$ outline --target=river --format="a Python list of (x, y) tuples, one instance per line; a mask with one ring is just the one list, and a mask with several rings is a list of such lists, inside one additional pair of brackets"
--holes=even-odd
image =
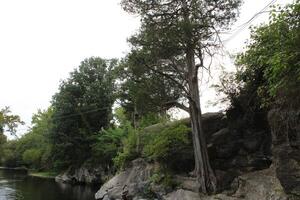
[(67, 184), (57, 183), (52, 179), (47, 179), (28, 176), (22, 172), (11, 170), (4, 170), (0, 169), (0, 200), (94, 200), (94, 195), (97, 188), (86, 186), (74, 186)]

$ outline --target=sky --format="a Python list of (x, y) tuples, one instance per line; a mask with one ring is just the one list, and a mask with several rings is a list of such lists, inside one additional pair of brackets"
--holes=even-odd
[[(69, 72), (78, 66), (83, 59), (93, 56), (98, 56), (104, 58), (123, 58), (130, 49), (127, 39), (138, 30), (139, 20), (137, 16), (130, 15), (121, 10), (120, 0), (4, 0), (0, 0), (0, 89), (1, 93), (0, 100), (0, 109), (8, 105), (14, 114), (18, 114), (26, 124), (19, 128), (18, 135), (23, 134), (30, 125), (32, 114), (39, 109), (45, 109), (50, 105), (51, 97), (57, 92), (60, 81), (68, 77)], [(232, 27), (234, 29), (248, 20), (272, 0), (245, 0), (240, 10), (240, 16), (237, 21)], [(249, 32), (246, 28), (224, 45), (229, 53), (235, 53), (241, 51), (245, 42), (249, 37)], [(203, 89), (204, 111), (214, 111), (220, 108), (206, 105), (208, 101), (215, 98), (214, 91), (206, 85)], [(232, 70), (233, 62), (226, 56), (218, 59), (219, 64), (229, 66), (228, 70)], [(250, 25), (256, 25), (267, 21), (269, 15), (265, 13), (257, 17)], [(291, 3), (293, 0), (277, 0), (276, 3), (281, 4)], [(225, 39), (231, 35), (223, 37)]]

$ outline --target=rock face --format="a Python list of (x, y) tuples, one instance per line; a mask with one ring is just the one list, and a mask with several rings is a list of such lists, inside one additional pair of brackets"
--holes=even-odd
[(265, 170), (257, 171), (245, 174), (238, 177), (233, 181), (232, 186), (233, 189), (230, 191), (225, 191), (219, 194), (210, 196), (200, 195), (197, 193), (186, 190), (180, 189), (173, 192), (163, 197), (166, 200), (211, 200), (289, 200), (283, 189), (279, 181), (276, 176), (275, 170), (274, 166), (270, 168)]
[[(240, 200), (244, 199), (249, 200), (296, 200), (300, 199), (300, 128), (300, 112), (291, 114), (289, 124), (283, 124), (282, 112), (279, 116), (277, 111), (273, 113), (269, 114), (269, 122), (271, 127), (272, 133), (268, 130), (254, 129), (235, 129), (230, 126), (224, 114), (220, 113), (209, 113), (203, 115), (203, 124), (207, 140), (209, 156), (211, 161), (211, 165), (215, 170), (221, 193), (213, 196), (201, 196), (196, 192), (199, 187), (193, 178), (181, 176), (174, 177), (180, 186), (174, 191), (169, 193), (161, 187), (157, 185), (153, 185), (150, 180), (157, 166), (147, 163), (141, 159), (133, 161), (132, 166), (128, 168), (114, 177), (102, 186), (100, 190), (95, 194), (96, 199), (105, 200), (138, 200), (147, 199), (144, 194), (150, 191), (154, 198), (165, 200), (213, 200), (217, 199), (226, 200)], [(150, 134), (156, 130), (159, 131), (162, 127), (167, 125), (158, 124), (145, 129), (145, 134)], [(189, 119), (184, 119), (181, 121), (189, 126)]]
[(181, 181), (177, 189), (173, 192), (164, 194), (158, 189), (152, 186), (151, 190), (154, 195), (153, 198), (144, 197), (145, 191), (149, 189), (149, 180), (155, 169), (155, 165), (146, 163), (143, 159), (138, 159), (133, 162), (132, 167), (128, 168), (127, 170), (120, 173), (103, 185), (100, 190), (96, 193), (95, 198), (99, 200), (145, 200), (149, 199), (174, 200), (289, 200), (283, 189), (278, 179), (276, 178), (275, 167), (264, 170), (248, 173), (240, 176), (235, 179), (232, 184), (232, 190), (215, 195), (209, 196), (205, 196), (186, 189), (189, 187), (193, 187), (196, 183), (190, 178), (178, 178), (177, 181), (181, 180)]
[(55, 177), (55, 181), (58, 182), (74, 184), (100, 184), (106, 181), (111, 175), (111, 174), (108, 170), (104, 170), (101, 166), (96, 168), (84, 164), (79, 168), (69, 167), (66, 171), (59, 175)]
[(300, 199), (300, 110), (290, 110), (274, 109), (269, 112), (268, 116), (270, 127), (271, 125), (273, 148), (272, 147), (273, 155), (273, 162), (276, 168), (276, 174), (280, 181), (283, 187), (287, 194), (289, 194), (291, 199)]
[(123, 171), (115, 176), (102, 186), (100, 190), (95, 194), (95, 198), (98, 199), (112, 200), (115, 199), (132, 199), (133, 197), (137, 197), (142, 194), (146, 187), (149, 182), (149, 180), (155, 170), (155, 166), (147, 164), (143, 159), (137, 159), (132, 162), (132, 167), (128, 168), (127, 170)]
[(268, 200), (286, 200), (288, 199), (281, 185), (279, 180), (277, 179), (274, 167), (271, 167), (270, 169), (258, 171), (247, 174), (245, 174), (237, 178), (233, 183), (237, 188), (237, 189), (233, 195), (230, 196), (235, 197), (238, 199), (257, 200), (255, 199)]
[[(206, 136), (208, 147), (208, 151), (212, 167), (217, 170), (221, 170), (225, 171), (232, 170), (244, 172), (248, 172), (256, 170), (265, 169), (269, 167), (271, 163), (271, 134), (269, 130), (259, 130), (261, 129), (251, 130), (246, 129), (239, 130), (230, 126), (225, 114), (219, 112), (215, 113), (206, 113), (202, 115), (203, 125), (204, 132)], [(190, 127), (190, 122), (188, 118), (181, 121)], [(162, 125), (154, 125), (158, 127)]]

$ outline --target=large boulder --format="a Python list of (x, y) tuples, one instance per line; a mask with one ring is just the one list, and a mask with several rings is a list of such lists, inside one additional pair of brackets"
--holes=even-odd
[[(226, 200), (288, 200), (288, 196), (285, 194), (284, 190), (276, 176), (275, 167), (273, 166), (269, 169), (252, 172), (237, 177), (233, 182), (230, 190), (227, 190), (215, 195), (207, 196), (196, 192), (195, 190), (198, 186), (194, 178), (177, 176), (175, 180), (179, 183), (176, 189), (168, 193), (158, 188), (162, 186), (157, 185), (156, 187), (151, 183), (150, 178), (154, 173), (158, 166), (147, 163), (142, 159), (133, 160), (132, 166), (126, 170), (121, 172), (111, 179), (101, 187), (99, 191), (95, 194), (95, 198), (99, 200), (148, 200), (152, 199), (171, 200), (215, 200), (219, 199)], [(149, 187), (154, 195), (150, 198), (145, 196), (145, 191), (149, 191)]]
[(163, 197), (164, 200), (200, 200), (200, 195), (198, 193), (182, 189), (178, 189), (178, 190), (172, 192), (168, 194)]
[(233, 183), (237, 189), (234, 194), (229, 196), (235, 197), (239, 199), (254, 200), (286, 200), (288, 199), (279, 180), (277, 179), (274, 167), (265, 170), (257, 171), (242, 175), (235, 179)]
[(111, 173), (109, 170), (105, 170), (102, 166), (94, 167), (96, 166), (90, 166), (86, 164), (83, 164), (82, 166), (78, 168), (74, 167), (69, 167), (67, 170), (55, 177), (55, 181), (58, 182), (62, 183), (79, 184), (93, 184), (97, 185), (101, 184), (107, 180), (111, 177)]
[(96, 199), (104, 200), (125, 199), (131, 199), (138, 196), (143, 193), (146, 188), (149, 184), (150, 178), (153, 174), (155, 170), (155, 165), (146, 163), (143, 159), (137, 159), (132, 162), (132, 166), (121, 172), (115, 176), (102, 186), (99, 191), (95, 195)]
[(276, 177), (275, 170), (273, 166), (272, 168), (265, 170), (258, 171), (249, 173), (238, 177), (234, 180), (233, 185), (234, 190), (229, 191), (225, 191), (219, 194), (208, 196), (196, 193), (196, 192), (189, 191), (185, 189), (179, 189), (168, 194), (162, 197), (165, 200), (288, 200), (288, 198), (284, 191), (282, 186), (281, 186), (280, 182)]

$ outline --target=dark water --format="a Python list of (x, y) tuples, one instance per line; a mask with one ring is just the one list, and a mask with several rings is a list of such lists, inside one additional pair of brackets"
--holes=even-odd
[(94, 200), (94, 195), (97, 188), (86, 186), (72, 186), (67, 184), (57, 183), (51, 179), (44, 179), (40, 178), (30, 177), (25, 174), (21, 172), (10, 170), (0, 170), (0, 200)]

